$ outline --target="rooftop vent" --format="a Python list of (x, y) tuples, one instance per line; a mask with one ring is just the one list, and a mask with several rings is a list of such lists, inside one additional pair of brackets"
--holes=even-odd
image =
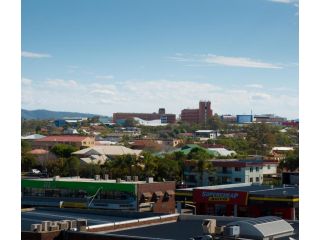
[(205, 234), (213, 234), (215, 233), (216, 223), (216, 219), (204, 219), (202, 223), (202, 227), (204, 235)]

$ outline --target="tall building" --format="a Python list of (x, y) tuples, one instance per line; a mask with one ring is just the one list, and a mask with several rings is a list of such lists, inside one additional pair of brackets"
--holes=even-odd
[(211, 102), (209, 101), (200, 101), (199, 104), (199, 108), (197, 109), (183, 109), (181, 112), (181, 121), (191, 123), (206, 124), (209, 118), (213, 116), (212, 110), (211, 107)]

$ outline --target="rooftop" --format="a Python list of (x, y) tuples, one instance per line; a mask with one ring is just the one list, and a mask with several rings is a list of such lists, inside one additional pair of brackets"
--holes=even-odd
[[(44, 178), (39, 178), (26, 179), (24, 180), (41, 181), (39, 182), (48, 181), (70, 182), (78, 182), (97, 183), (117, 183), (117, 180), (115, 179), (107, 179), (109, 180), (101, 179), (97, 180), (92, 178), (81, 178), (77, 176), (73, 177), (62, 177)], [(118, 183), (125, 184), (144, 184), (148, 182), (144, 181), (130, 181), (120, 180), (122, 181)], [(159, 183), (154, 181), (149, 184), (155, 183)]]
[(54, 135), (52, 136), (48, 136), (40, 139), (34, 140), (37, 142), (56, 142), (54, 141), (61, 142), (80, 142), (84, 140), (89, 137), (89, 136), (65, 135)]

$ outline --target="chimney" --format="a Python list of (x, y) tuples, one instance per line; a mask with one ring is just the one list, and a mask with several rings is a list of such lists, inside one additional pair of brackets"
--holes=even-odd
[(105, 174), (104, 177), (105, 180), (109, 180), (109, 174)]
[(149, 183), (153, 183), (153, 177), (147, 177), (146, 182)]
[(126, 176), (126, 181), (129, 182), (131, 181), (131, 176)]
[(116, 178), (116, 183), (120, 183), (121, 182), (121, 178)]
[(133, 179), (134, 182), (138, 182), (139, 181), (139, 177), (138, 176), (134, 176)]
[(95, 175), (94, 178), (94, 180), (100, 180), (100, 175)]

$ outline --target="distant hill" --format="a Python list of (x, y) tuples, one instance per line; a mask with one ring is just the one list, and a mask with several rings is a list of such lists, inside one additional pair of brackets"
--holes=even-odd
[(58, 111), (40, 110), (29, 110), (21, 109), (21, 117), (22, 119), (31, 120), (31, 119), (42, 120), (56, 119), (70, 117), (89, 117), (87, 118), (93, 117), (98, 115), (96, 114), (83, 113), (73, 112), (62, 112)]

